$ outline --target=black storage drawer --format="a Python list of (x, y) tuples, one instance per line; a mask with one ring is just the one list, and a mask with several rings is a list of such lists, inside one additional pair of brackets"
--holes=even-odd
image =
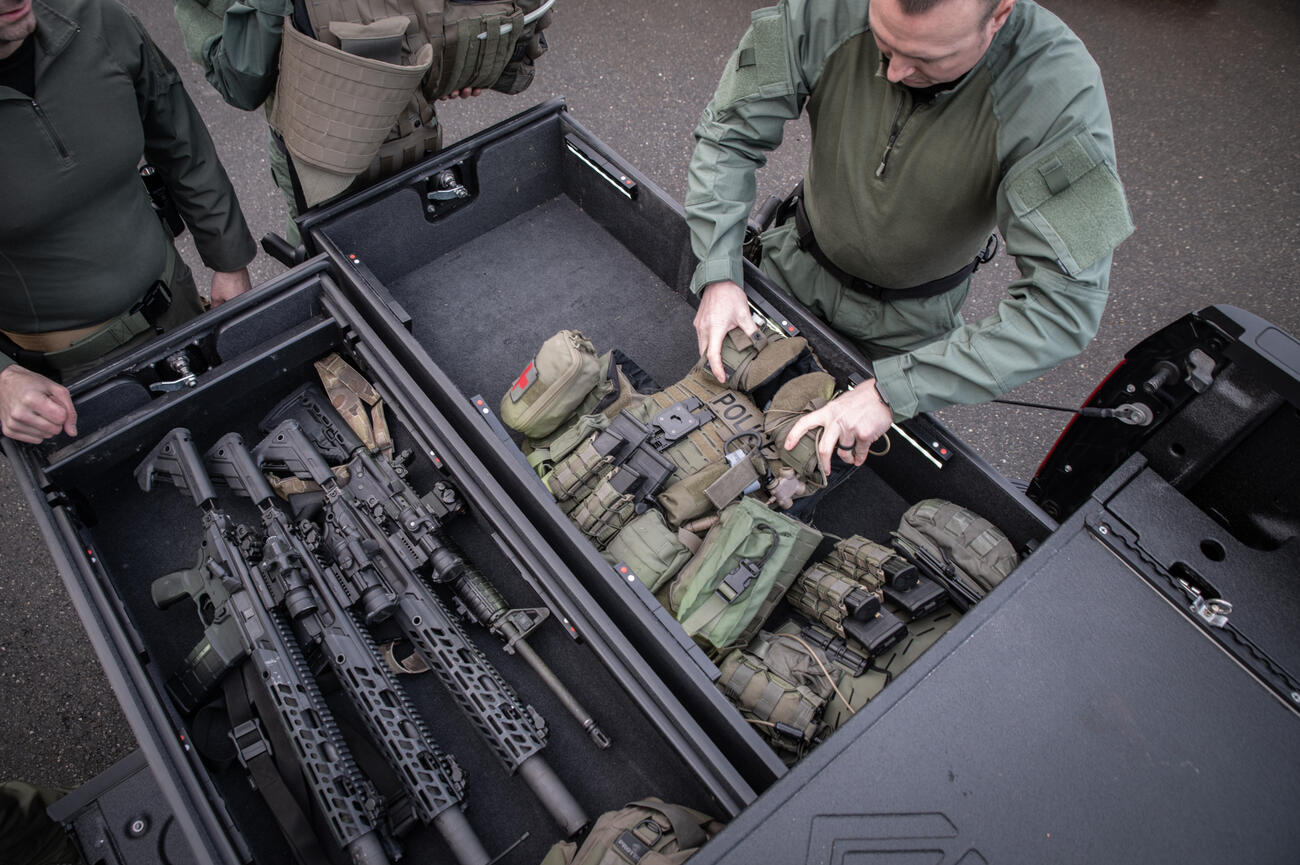
[[(161, 788), (200, 862), (288, 862), (282, 834), (238, 763), (221, 765), (201, 758), (195, 725), (179, 714), (162, 686), (203, 633), (189, 600), (164, 611), (153, 606), (151, 584), (161, 575), (194, 567), (202, 516), (189, 494), (161, 481), (146, 494), (132, 475), (143, 457), (174, 427), (187, 427), (201, 453), (227, 432), (239, 432), (250, 446), (262, 438), (257, 422), (284, 396), (316, 376), (313, 361), (337, 351), (371, 380), (384, 399), (397, 448), (417, 455), (409, 467), (410, 486), (423, 493), (446, 471), (466, 500), (468, 514), (448, 521), (447, 532), (515, 607), (548, 604), (555, 615), (529, 636), (530, 643), (614, 740), (609, 750), (599, 750), (532, 671), (482, 628), (466, 623), (465, 629), (520, 696), (546, 718), (551, 740), (541, 754), (590, 816), (650, 794), (675, 799), (726, 818), (736, 815), (755, 795), (745, 777), (755, 769), (736, 766), (715, 747), (692, 715), (609, 619), (422, 393), (337, 287), (328, 262), (321, 258), (204, 316), (73, 386), (83, 434), (38, 450), (3, 442), (91, 639)], [(412, 702), (438, 744), (458, 761), (468, 779), (467, 814), (471, 824), (492, 856), (519, 842), (501, 862), (535, 862), (562, 834), (520, 778), (509, 776), (431, 675), (401, 677)], [(152, 395), (147, 384), (171, 377), (163, 359), (184, 350), (196, 375), (195, 386)], [(421, 861), (450, 861), (442, 838), (418, 823), (402, 844)], [(257, 512), (248, 501), (218, 487), (218, 505), (241, 523), (258, 526)], [(381, 625), (370, 630), (379, 639), (395, 635)]]
[[(314, 247), (331, 255), (344, 275), (344, 285), (420, 385), (622, 630), (632, 639), (752, 785), (762, 790), (783, 772), (782, 766), (716, 688), (717, 668), (693, 644), (669, 614), (638, 582), (621, 577), (564, 517), (496, 416), (500, 399), (545, 339), (561, 329), (579, 329), (601, 351), (620, 349), (662, 386), (680, 379), (698, 357), (689, 282), (694, 263), (682, 209), (554, 103), (534, 109), (444, 151), (429, 162), (346, 201), (307, 216), (304, 225)], [(910, 503), (932, 496), (954, 500), (994, 518), (1020, 548), (1047, 537), (1052, 522), (937, 422), (922, 415), (893, 435), (893, 449), (833, 491), (817, 509), (816, 525), (835, 534), (886, 538)], [(751, 268), (747, 287), (753, 300), (772, 320), (806, 336), (824, 364), (842, 382), (861, 380), (869, 368), (861, 355)], [(438, 192), (439, 178), (463, 188), (459, 198)], [(385, 302), (373, 307), (361, 301), (376, 296)]]

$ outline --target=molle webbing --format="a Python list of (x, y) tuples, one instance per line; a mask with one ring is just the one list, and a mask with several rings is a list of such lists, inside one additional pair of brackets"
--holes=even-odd
[(851, 595), (855, 592), (865, 593), (869, 591), (861, 584), (849, 578), (828, 562), (819, 562), (808, 568), (798, 576), (784, 598), (794, 609), (813, 621), (825, 625), (842, 637), (846, 636), (843, 625), (844, 619), (849, 615), (848, 602)]
[(674, 479), (680, 480), (708, 466), (724, 460), (727, 452), (733, 450), (753, 450), (761, 440), (764, 416), (745, 395), (718, 384), (698, 367), (680, 381), (646, 398), (634, 412), (640, 420), (647, 423), (661, 411), (679, 403), (693, 404), (692, 400), (698, 400), (702, 409), (712, 416), (708, 422), (702, 423), (682, 438), (665, 449), (664, 454), (679, 467)]
[(402, 66), (355, 55), (301, 34), (291, 26), (284, 27), (280, 74), (272, 121), (295, 159), (342, 176), (355, 176), (365, 171), (390, 133), (432, 60), (429, 50), (415, 56), (412, 66)]

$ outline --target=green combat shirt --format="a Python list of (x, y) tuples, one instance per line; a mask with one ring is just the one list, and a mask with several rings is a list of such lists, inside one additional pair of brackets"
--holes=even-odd
[(874, 284), (903, 289), (954, 273), (972, 260), (996, 226), (1021, 271), (994, 314), (907, 350), (873, 359), (877, 379), (897, 419), (949, 405), (984, 402), (1044, 372), (1082, 350), (1095, 334), (1106, 298), (1112, 250), (1134, 230), (1117, 172), (1111, 125), (1099, 69), (1077, 37), (1055, 16), (1029, 0), (1019, 0), (982, 59), (960, 81), (928, 102), (915, 102), (907, 88), (890, 83), (868, 24), (869, 0), (792, 0), (756, 12), (695, 132), (697, 145), (690, 167), (686, 209), (697, 265), (692, 290), (726, 279), (742, 284), (741, 243), (755, 195), (755, 171), (782, 139), (784, 124), (808, 108), (813, 141), (805, 181), (805, 202), (814, 235), (826, 255), (842, 269)]
[[(125, 312), (163, 272), (171, 241), (151, 205), (136, 168), (142, 156), (158, 170), (190, 230), (201, 258), (212, 270), (230, 272), (245, 267), (256, 251), (233, 188), (199, 114), (183, 88), (179, 75), (133, 16), (115, 0), (35, 0), (35, 99), (7, 87), (0, 87), (0, 181), (8, 200), (0, 212), (0, 327), (14, 332), (48, 332), (90, 325)], [(0, 354), (0, 369), (13, 362)]]

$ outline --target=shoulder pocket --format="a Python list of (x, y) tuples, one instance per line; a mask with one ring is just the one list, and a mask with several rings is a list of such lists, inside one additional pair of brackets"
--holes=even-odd
[(1122, 185), (1112, 165), (1107, 162), (1087, 131), (1080, 131), (1044, 153), (1040, 151), (1029, 157), (1027, 166), (1011, 176), (1007, 183), (1009, 202), (1017, 218), (1034, 228), (1051, 246), (1063, 271), (1072, 276), (1086, 270), (1115, 248), (1135, 230)]
[(719, 110), (748, 98), (760, 95), (782, 95), (793, 91), (784, 38), (784, 17), (776, 7), (754, 11), (750, 28), (745, 34), (736, 51), (728, 61), (716, 92), (715, 103)]

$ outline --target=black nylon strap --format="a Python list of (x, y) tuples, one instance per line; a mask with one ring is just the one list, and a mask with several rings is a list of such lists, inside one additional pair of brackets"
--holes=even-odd
[(809, 253), (826, 270), (848, 289), (880, 301), (890, 301), (920, 299), (937, 296), (958, 287), (983, 263), (989, 260), (996, 252), (995, 235), (972, 262), (955, 273), (915, 286), (897, 289), (876, 285), (846, 272), (829, 259), (817, 243), (807, 216), (803, 198), (803, 182), (799, 183), (777, 212), (777, 223), (783, 222), (793, 214), (796, 224), (796, 231), (799, 249)]
[[(248, 749), (246, 740), (242, 761), (278, 823), (299, 865), (317, 865), (331, 861), (324, 852), (308, 818), (285, 778), (278, 769), (273, 753), (292, 754), (292, 745), (273, 723), (269, 729), (262, 728), (271, 743), (271, 749)], [(250, 696), (256, 702), (259, 687), (251, 664), (246, 661), (242, 666), (240, 675), (227, 675), (224, 685), (226, 707), (230, 717), (232, 731), (247, 730), (254, 721)], [(296, 763), (291, 761), (286, 768), (299, 782), (300, 793), (304, 794)], [(236, 747), (240, 748), (240, 740), (236, 738)]]

